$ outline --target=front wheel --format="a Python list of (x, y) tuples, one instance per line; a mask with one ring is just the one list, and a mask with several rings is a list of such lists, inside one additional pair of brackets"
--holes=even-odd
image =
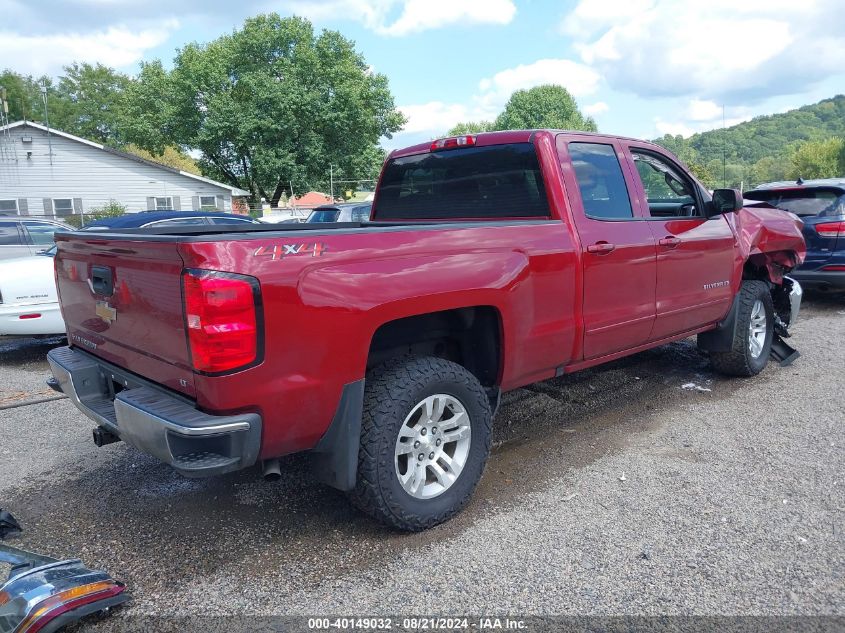
[(460, 511), (470, 498), (482, 474), (491, 446), (491, 409), (487, 395), (475, 376), (458, 364), (438, 358), (399, 358), (379, 367), (367, 377), (356, 488), (351, 493), (353, 502), (361, 509), (382, 522), (402, 530), (419, 531), (441, 523)]
[(730, 352), (711, 352), (711, 362), (714, 368), (721, 373), (736, 376), (752, 376), (761, 372), (768, 362), (774, 335), (774, 311), (772, 299), (768, 284), (762, 281), (750, 280), (743, 282), (738, 300), (735, 331)]

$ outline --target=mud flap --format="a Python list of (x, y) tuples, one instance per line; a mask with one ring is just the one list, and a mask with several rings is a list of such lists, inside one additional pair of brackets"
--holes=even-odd
[(772, 358), (779, 362), (780, 366), (784, 367), (790, 365), (800, 356), (800, 352), (799, 352), (786, 343), (778, 333), (774, 333), (773, 338), (770, 355)]

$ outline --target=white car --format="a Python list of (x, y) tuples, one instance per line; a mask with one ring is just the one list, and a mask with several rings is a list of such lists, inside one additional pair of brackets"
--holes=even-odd
[(55, 335), (65, 334), (65, 326), (59, 307), (54, 275), (54, 261), (55, 247), (48, 249), (44, 254), (0, 261), (0, 335), (19, 336)]

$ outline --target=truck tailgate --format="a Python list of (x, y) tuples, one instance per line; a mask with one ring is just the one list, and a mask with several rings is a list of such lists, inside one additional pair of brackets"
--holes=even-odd
[(112, 240), (105, 236), (76, 236), (57, 236), (56, 279), (70, 344), (151, 380), (191, 396), (195, 393), (183, 313), (181, 278), (183, 264), (176, 242)]

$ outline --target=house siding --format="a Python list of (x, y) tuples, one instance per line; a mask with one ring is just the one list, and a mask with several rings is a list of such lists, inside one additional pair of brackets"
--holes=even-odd
[[(52, 199), (71, 199), (74, 213), (87, 213), (114, 200), (125, 206), (129, 212), (139, 212), (147, 209), (149, 200), (158, 197), (171, 197), (174, 205), (186, 206), (182, 201), (191, 201), (202, 196), (217, 196), (219, 206), (226, 211), (232, 211), (232, 189), (198, 180), (67, 138), (51, 134), (49, 143), (45, 131), (29, 126), (19, 126), (3, 131), (0, 140), (0, 199), (18, 199), (18, 212), (22, 215), (53, 215)], [(23, 143), (21, 137), (32, 137), (32, 142)], [(50, 142), (52, 146), (52, 165), (50, 159)]]

